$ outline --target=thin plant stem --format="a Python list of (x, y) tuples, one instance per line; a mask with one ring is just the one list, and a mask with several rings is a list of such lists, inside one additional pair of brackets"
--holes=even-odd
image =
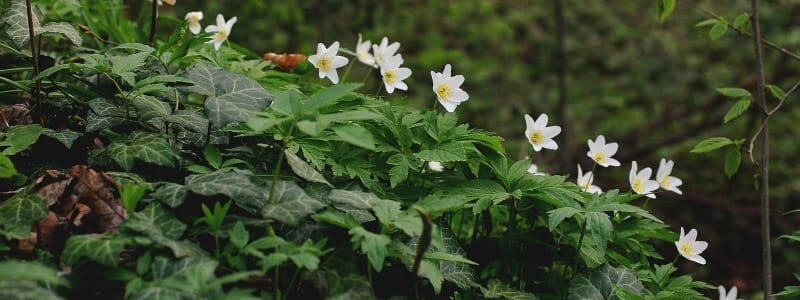
[(284, 297), (281, 299), (288, 299), (288, 295), (295, 281), (298, 276), (300, 270), (298, 269), (296, 269), (291, 279), (287, 288), (287, 292), (282, 295)]
[(279, 280), (280, 276), (279, 275), (280, 271), (280, 267), (279, 265), (275, 267), (275, 280), (274, 282), (275, 294), (274, 298), (277, 299), (281, 299), (280, 293)]
[[(39, 67), (39, 56), (36, 45), (35, 40), (35, 35), (33, 25), (33, 16), (32, 5), (31, 0), (26, 0), (27, 15), (27, 19), (29, 34), (29, 39), (34, 68), (34, 77), (38, 77), (40, 72)], [(41, 104), (41, 80), (37, 80), (34, 95), (36, 100), (37, 112), (42, 126), (43, 124), (43, 115), (41, 112), (42, 107)]]
[(293, 123), (287, 133), (284, 137), (284, 142), (285, 143), (281, 144), (279, 158), (274, 170), (273, 175), (268, 201), (268, 203), (273, 204), (273, 198), (278, 175), (285, 156), (285, 151), (286, 139), (290, 138), (294, 128), (295, 123)]
[(350, 61), (346, 70), (340, 81), (341, 83), (345, 83), (346, 82), (352, 68), (355, 63), (355, 59), (350, 60)]
[(758, 129), (750, 139), (749, 146), (747, 151), (749, 155), (752, 164), (756, 165), (758, 164), (755, 160), (753, 156), (754, 143), (758, 139), (759, 135), (763, 132), (767, 125), (769, 118), (781, 108), (785, 102), (788, 97), (800, 87), (800, 80), (789, 90), (785, 94), (776, 106), (768, 112), (766, 114), (765, 118)]
[(219, 241), (219, 231), (216, 231), (214, 235), (215, 241), (215, 256), (218, 260), (220, 254)]
[[(574, 279), (577, 274), (578, 261), (579, 261), (582, 244), (585, 235), (586, 227), (587, 227), (585, 223), (580, 225), (582, 226), (576, 250), (576, 253), (572, 268), (572, 272), (568, 281), (566, 282), (570, 282), (573, 278)], [(567, 292), (565, 289), (564, 293), (564, 298), (565, 300), (567, 296)], [(568, 288), (568, 284), (565, 288)]]
[(111, 81), (119, 93), (123, 98), (125, 103), (125, 110), (126, 118), (130, 117), (129, 111), (130, 113), (130, 107), (129, 109), (130, 104), (127, 97), (121, 87), (111, 76), (106, 73), (100, 73), (102, 74), (109, 80)]
[(372, 272), (372, 268), (368, 260), (367, 262), (367, 273), (370, 286), (370, 287), (371, 294), (374, 298), (375, 294), (373, 283)]
[(756, 99), (763, 109), (762, 113), (763, 135), (761, 143), (760, 186), (760, 200), (762, 261), (763, 299), (774, 299), (772, 291), (772, 274), (771, 251), (769, 183), (769, 133), (765, 91), (766, 83), (764, 71), (759, 15), (759, 5), (758, 0), (752, 0), (751, 3), (753, 31), (753, 41), (755, 53), (757, 77), (757, 84)]
[(383, 88), (383, 82), (381, 79), (381, 81), (375, 95), (376, 98), (380, 95), (381, 91)]
[(151, 23), (150, 33), (148, 43), (148, 45), (152, 46), (153, 45), (156, 32), (157, 19), (158, 11), (158, 2), (157, 0), (153, 0), (152, 2)]
[(372, 67), (370, 67), (365, 76), (361, 81), (363, 83), (365, 83), (367, 79), (368, 79), (371, 74), (371, 73), (374, 68)]

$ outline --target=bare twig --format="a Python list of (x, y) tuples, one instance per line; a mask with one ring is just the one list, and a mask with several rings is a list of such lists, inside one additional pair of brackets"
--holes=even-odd
[(156, 32), (157, 19), (158, 11), (158, 1), (156, 0), (152, 0), (152, 4), (151, 25), (149, 38), (148, 43), (148, 45), (152, 46), (153, 45)]
[[(36, 45), (35, 40), (35, 36), (33, 24), (33, 16), (32, 5), (31, 0), (26, 0), (27, 15), (27, 19), (29, 32), (29, 39), (31, 51), (34, 67), (34, 78), (39, 76), (40, 71), (39, 68), (39, 56)], [(43, 121), (41, 111), (41, 81), (37, 80), (34, 96), (36, 100), (36, 104), (37, 109), (35, 111), (39, 117), (41, 124)]]
[(763, 299), (773, 299), (772, 294), (772, 274), (771, 251), (769, 184), (769, 141), (768, 114), (766, 110), (765, 79), (763, 61), (762, 45), (759, 16), (759, 5), (758, 0), (751, 0), (752, 11), (753, 39), (755, 51), (756, 66), (758, 78), (756, 95), (756, 99), (761, 105), (765, 109), (762, 113), (763, 138), (761, 140), (761, 145), (762, 153), (760, 169), (760, 182), (759, 186), (760, 194), (761, 233), (762, 261)]
[[(800, 56), (784, 48), (769, 40), (761, 38), (759, 33), (759, 41), (763, 44), (782, 53), (795, 60), (800, 61)], [(718, 20), (723, 18), (713, 12), (702, 7), (690, 0), (684, 0), (684, 2), (707, 15)], [(734, 30), (739, 34), (747, 36), (751, 38), (755, 38), (754, 34), (740, 30), (740, 29), (733, 26), (729, 23), (725, 22), (729, 29), (730, 28)]]
[(774, 108), (767, 113), (758, 129), (754, 134), (750, 140), (749, 145), (747, 152), (748, 152), (751, 163), (755, 165), (758, 165), (754, 158), (753, 154), (754, 144), (757, 139), (767, 126), (767, 122), (773, 114), (777, 112), (782, 106), (790, 95), (800, 87), (800, 81), (798, 81), (784, 96)]

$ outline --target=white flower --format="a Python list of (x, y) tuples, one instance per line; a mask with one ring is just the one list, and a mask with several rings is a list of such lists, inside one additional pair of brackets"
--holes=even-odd
[(652, 192), (659, 188), (658, 182), (650, 179), (652, 172), (651, 168), (648, 167), (643, 169), (637, 173), (638, 166), (636, 161), (633, 161), (631, 169), (629, 175), (629, 181), (632, 189), (635, 193), (643, 195), (650, 198), (654, 198), (656, 197)]
[(334, 85), (340, 81), (336, 69), (345, 66), (349, 61), (346, 57), (338, 56), (339, 42), (337, 41), (330, 45), (327, 49), (322, 43), (318, 43), (316, 55), (311, 55), (308, 59), (315, 67), (319, 69), (319, 78), (323, 78), (328, 77)]
[(588, 150), (587, 155), (597, 163), (597, 164), (604, 167), (613, 166), (620, 166), (620, 162), (611, 157), (617, 152), (618, 148), (618, 143), (608, 143), (607, 145), (603, 135), (599, 135), (594, 142), (590, 138), (588, 141), (589, 152)]
[(390, 94), (394, 92), (395, 88), (402, 90), (407, 90), (408, 86), (402, 81), (411, 76), (412, 72), (409, 68), (401, 67), (402, 59), (396, 56), (384, 62), (384, 64), (381, 68), (381, 73), (386, 91)]
[(210, 25), (205, 28), (205, 32), (209, 33), (214, 32), (215, 33), (207, 43), (214, 43), (215, 50), (219, 50), (222, 43), (227, 39), (230, 34), (231, 30), (233, 26), (237, 20), (237, 16), (232, 18), (226, 22), (222, 14), (218, 14), (216, 18), (217, 25)]
[[(176, 2), (176, 0), (157, 0), (157, 4), (160, 6), (161, 6), (165, 3), (169, 4), (170, 5), (174, 6)], [(152, 0), (149, 1), (152, 2)]]
[(561, 132), (561, 126), (547, 126), (548, 120), (548, 116), (543, 113), (534, 121), (530, 115), (526, 114), (525, 116), (526, 126), (525, 135), (535, 151), (541, 151), (542, 148), (554, 150), (558, 149), (558, 144), (552, 139)]
[(200, 33), (201, 29), (202, 29), (200, 24), (199, 21), (203, 19), (203, 12), (199, 11), (193, 11), (195, 12), (190, 12), (186, 14), (185, 19), (187, 22), (189, 26), (190, 31), (194, 34), (196, 34)]
[(383, 37), (380, 44), (372, 45), (373, 52), (375, 61), (378, 65), (382, 67), (385, 61), (390, 58), (394, 57), (400, 46), (400, 42), (394, 42), (389, 45), (387, 37)]
[(672, 171), (674, 164), (673, 160), (668, 161), (663, 158), (660, 161), (659, 167), (656, 175), (656, 179), (661, 188), (671, 191), (678, 194), (682, 194), (682, 191), (677, 187), (682, 185), (682, 180), (676, 177), (670, 175)]
[(603, 191), (597, 186), (592, 184), (594, 178), (593, 177), (592, 170), (584, 174), (580, 165), (578, 165), (578, 174), (576, 182), (579, 187), (584, 191), (590, 193), (594, 193), (599, 194)]
[(708, 247), (708, 243), (704, 241), (696, 241), (697, 236), (697, 232), (695, 229), (691, 229), (687, 235), (684, 235), (684, 230), (681, 226), (680, 238), (675, 243), (679, 254), (687, 259), (704, 265), (707, 261), (699, 255)]
[(538, 167), (537, 165), (532, 163), (527, 170), (530, 173), (534, 175), (541, 176), (547, 175), (544, 173), (538, 172)]
[(437, 172), (441, 172), (445, 169), (444, 168), (441, 162), (434, 161), (430, 161), (429, 163), (428, 161), (428, 168), (432, 171)]
[(362, 43), (362, 36), (359, 32), (359, 38), (357, 43), (356, 52), (358, 60), (367, 65), (373, 67), (377, 67), (375, 57), (370, 53), (371, 47), (371, 41), (367, 40)]
[(718, 288), (719, 294), (719, 300), (737, 300), (738, 291), (736, 286), (734, 286), (726, 293), (724, 286), (720, 285)]
[(455, 111), (456, 107), (462, 103), (468, 100), (469, 96), (464, 90), (460, 88), (466, 78), (462, 75), (451, 76), (451, 65), (447, 63), (442, 73), (431, 71), (431, 75), (433, 83), (433, 90), (436, 94), (439, 102), (449, 112)]

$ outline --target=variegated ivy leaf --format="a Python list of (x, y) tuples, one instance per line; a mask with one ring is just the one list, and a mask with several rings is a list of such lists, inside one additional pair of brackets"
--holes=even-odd
[(34, 282), (22, 280), (0, 280), (0, 299), (40, 300), (58, 300), (63, 299), (53, 291), (49, 289), (39, 285)]
[(108, 235), (85, 234), (87, 235), (73, 235), (67, 240), (65, 248), (60, 258), (68, 265), (74, 265), (81, 262), (88, 261), (93, 261), (108, 266), (117, 266), (119, 260), (119, 256), (125, 245), (131, 240), (118, 236)]
[(167, 140), (163, 137), (157, 134), (137, 131), (132, 133), (129, 139), (125, 141), (115, 142), (109, 145), (106, 149), (106, 153), (118, 163), (125, 171), (130, 171), (133, 167), (135, 159), (157, 165), (170, 167), (174, 166), (175, 160), (177, 156)]
[(0, 220), (3, 220), (0, 224), (0, 234), (2, 234), (8, 239), (19, 239), (28, 238), (34, 224), (39, 220), (47, 216), (48, 212), (48, 206), (47, 201), (34, 194), (27, 194), (19, 193), (0, 204)]
[(305, 217), (327, 206), (320, 201), (307, 195), (296, 183), (289, 181), (281, 181), (275, 182), (274, 193), (267, 203), (260, 211), (262, 217), (277, 220), (283, 223), (295, 226)]
[(492, 279), (488, 281), (487, 287), (480, 287), (483, 296), (489, 299), (497, 299), (520, 300), (534, 300), (538, 299), (534, 294), (523, 292), (516, 289), (512, 288), (505, 284), (501, 281), (496, 279)]
[(175, 217), (169, 213), (169, 210), (158, 203), (152, 203), (144, 209), (135, 213), (122, 225), (122, 229), (136, 232), (145, 236), (153, 243), (169, 248), (176, 257), (203, 257), (207, 255), (199, 246), (191, 242), (178, 240), (183, 234), (187, 226), (181, 222)]
[(255, 214), (264, 206), (269, 192), (266, 187), (257, 185), (250, 180), (252, 173), (246, 170), (234, 169), (221, 169), (210, 173), (193, 175), (186, 177), (185, 186), (194, 193), (205, 196), (224, 195), (234, 200), (237, 206)]
[(232, 73), (223, 69), (209, 66), (200, 65), (189, 68), (183, 75), (195, 83), (193, 87), (188, 88), (188, 91), (207, 96), (205, 100), (205, 108), (208, 119), (217, 127), (222, 127), (230, 123), (246, 121), (253, 113), (263, 110), (271, 103), (273, 96), (269, 93), (257, 82), (241, 74)]
[(308, 181), (313, 182), (321, 183), (333, 187), (319, 172), (310, 165), (303, 160), (292, 152), (287, 149), (284, 152), (286, 156), (289, 165), (294, 173), (299, 176)]
[(159, 201), (171, 207), (176, 207), (182, 204), (189, 190), (187, 187), (176, 183), (164, 182), (153, 192), (149, 194)]
[[(97, 98), (89, 101), (89, 111), (87, 116), (86, 129), (87, 132), (92, 132), (120, 125), (126, 122), (126, 111), (122, 108), (101, 98)], [(133, 116), (134, 112), (128, 111), (128, 115)]]
[[(12, 0), (10, 6), (4, 13), (1, 22), (8, 24), (7, 33), (17, 47), (22, 47), (27, 44), (30, 38), (26, 1), (22, 0)], [(42, 26), (41, 21), (41, 13), (38, 8), (34, 4), (33, 9), (32, 23), (34, 31), (34, 37), (44, 33), (57, 33), (62, 35), (69, 39), (75, 46), (81, 46), (82, 40), (79, 34), (72, 25), (63, 22), (53, 23), (49, 23)]]
[(83, 133), (78, 132), (68, 129), (64, 129), (60, 131), (56, 131), (49, 128), (45, 128), (42, 133), (43, 134), (48, 137), (55, 139), (63, 144), (67, 149), (71, 149), (72, 145), (73, 145), (74, 141), (81, 137)]
[(597, 299), (614, 300), (618, 299), (615, 289), (623, 289), (641, 296), (644, 291), (644, 287), (637, 277), (636, 271), (622, 267), (616, 268), (606, 264), (600, 267), (581, 274), (571, 281), (568, 293), (568, 299)]

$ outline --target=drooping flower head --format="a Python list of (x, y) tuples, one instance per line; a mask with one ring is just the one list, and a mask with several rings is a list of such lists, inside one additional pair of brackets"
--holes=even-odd
[(599, 194), (603, 191), (597, 186), (592, 184), (594, 178), (593, 177), (592, 170), (584, 174), (580, 165), (578, 165), (578, 174), (576, 182), (579, 187), (584, 191), (590, 193), (594, 193)]
[(706, 263), (706, 260), (699, 255), (708, 247), (708, 243), (704, 241), (696, 241), (697, 236), (697, 232), (695, 229), (691, 229), (685, 236), (684, 232), (684, 228), (682, 226), (679, 238), (675, 243), (677, 249), (680, 255), (687, 259), (703, 265)]
[(737, 288), (738, 287), (734, 286), (726, 293), (724, 286), (720, 285), (719, 287), (718, 285), (719, 296), (719, 300), (737, 300), (738, 292)]
[(394, 89), (407, 90), (408, 86), (402, 81), (411, 76), (412, 72), (409, 68), (401, 67), (402, 60), (399, 55), (385, 61), (380, 71), (382, 76), (384, 86), (388, 94), (394, 93)]
[(378, 66), (382, 67), (386, 61), (390, 58), (394, 57), (400, 46), (400, 42), (394, 42), (389, 44), (387, 37), (383, 37), (380, 44), (372, 45), (373, 51), (374, 59)]
[(370, 52), (372, 43), (369, 40), (362, 42), (362, 36), (359, 32), (359, 37), (356, 48), (356, 54), (359, 61), (374, 68), (377, 67), (376, 61), (374, 56)]
[(537, 165), (532, 163), (527, 170), (530, 173), (534, 175), (541, 176), (543, 176), (547, 174), (538, 171), (538, 167)]
[(445, 169), (444, 168), (441, 162), (434, 161), (430, 161), (427, 165), (430, 170), (434, 172), (441, 172)]
[(557, 150), (559, 145), (552, 139), (561, 132), (561, 126), (547, 126), (548, 120), (548, 116), (543, 113), (534, 121), (530, 115), (526, 114), (525, 117), (526, 125), (525, 136), (535, 151), (539, 152), (542, 148), (546, 149)]
[(463, 75), (459, 75), (451, 76), (451, 64), (446, 64), (442, 73), (431, 71), (431, 75), (433, 83), (433, 90), (435, 93), (440, 104), (449, 112), (455, 111), (456, 107), (469, 99), (469, 95), (462, 89), (460, 87), (463, 83), (465, 79)]
[(617, 152), (618, 148), (618, 143), (608, 143), (607, 145), (603, 135), (598, 135), (594, 142), (589, 138), (588, 143), (589, 150), (586, 154), (599, 165), (604, 167), (613, 166), (620, 166), (620, 162), (611, 157)]
[[(157, 0), (157, 5), (161, 6), (165, 3), (170, 4), (168, 5), (174, 6), (176, 2), (176, 0)], [(152, 2), (152, 0), (149, 1)]]
[(670, 160), (668, 161), (663, 158), (660, 161), (659, 167), (656, 175), (656, 179), (661, 188), (671, 191), (678, 194), (682, 194), (682, 191), (677, 187), (682, 185), (682, 180), (676, 177), (670, 175), (674, 166), (674, 162)]
[(319, 69), (319, 78), (323, 78), (328, 77), (332, 83), (336, 84), (340, 81), (336, 69), (345, 66), (349, 61), (346, 57), (338, 56), (339, 42), (337, 41), (327, 48), (322, 43), (318, 43), (317, 52), (316, 54), (309, 56), (308, 60), (314, 66)]
[(218, 14), (216, 18), (217, 25), (210, 25), (205, 28), (205, 32), (209, 33), (213, 32), (215, 34), (211, 36), (211, 39), (206, 43), (214, 43), (215, 50), (219, 50), (222, 43), (227, 40), (231, 32), (233, 26), (237, 20), (237, 16), (232, 18), (226, 22), (222, 14)]
[(651, 198), (657, 197), (652, 192), (658, 189), (659, 185), (655, 180), (651, 180), (652, 170), (648, 167), (641, 170), (637, 172), (638, 168), (637, 162), (633, 160), (631, 169), (629, 175), (629, 180), (632, 190), (636, 193)]
[(189, 29), (193, 34), (197, 34), (201, 32), (201, 26), (199, 21), (203, 19), (203, 12), (199, 11), (194, 11), (186, 14), (185, 19), (188, 23)]

